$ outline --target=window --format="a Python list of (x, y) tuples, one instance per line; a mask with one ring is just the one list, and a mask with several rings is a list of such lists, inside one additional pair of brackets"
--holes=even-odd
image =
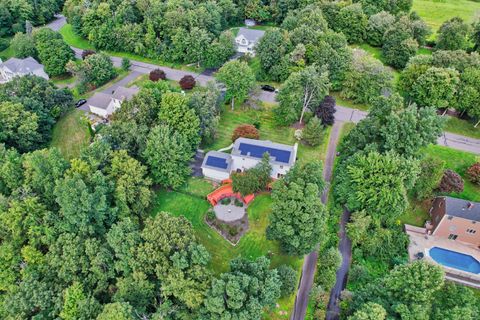
[(455, 234), (450, 234), (448, 237), (448, 239), (453, 240), (457, 240), (455, 239), (459, 236)]
[(470, 234), (475, 234), (476, 232), (476, 230), (472, 229), (467, 229), (466, 232)]

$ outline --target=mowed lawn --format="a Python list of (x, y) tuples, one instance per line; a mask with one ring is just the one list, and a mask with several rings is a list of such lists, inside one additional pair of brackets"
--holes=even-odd
[[(260, 139), (265, 140), (269, 140), (273, 142), (294, 145), (297, 141), (294, 136), (295, 129), (291, 127), (278, 127), (274, 120), (272, 109), (275, 106), (272, 104), (264, 104), (263, 110), (254, 110), (250, 108), (238, 108), (232, 112), (229, 106), (225, 106), (218, 126), (217, 135), (214, 144), (203, 146), (204, 151), (216, 150), (227, 147), (232, 143), (231, 137), (235, 128), (240, 125), (245, 124), (251, 124), (260, 123), (259, 127)], [(325, 160), (326, 150), (331, 127), (327, 127), (324, 132), (320, 146), (312, 147), (308, 146), (300, 142), (297, 156), (300, 162), (304, 163), (316, 160)]]
[(76, 109), (69, 112), (61, 118), (59, 120), (55, 125), (53, 129), (51, 147), (57, 147), (66, 159), (71, 159), (79, 156), (81, 150), (89, 145), (91, 138), (91, 132), (89, 126), (84, 117), (84, 112)]
[(468, 22), (473, 22), (475, 18), (479, 16), (480, 12), (480, 2), (476, 2), (468, 0), (414, 0), (412, 10), (417, 12), (420, 16), (431, 27), (434, 33), (438, 30), (442, 23), (456, 16), (458, 16)]

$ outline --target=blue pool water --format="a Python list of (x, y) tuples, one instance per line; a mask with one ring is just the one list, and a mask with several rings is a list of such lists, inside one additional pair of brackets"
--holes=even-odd
[(429, 251), (431, 258), (440, 264), (452, 268), (476, 274), (480, 274), (480, 262), (473, 257), (469, 255), (437, 247), (432, 247)]

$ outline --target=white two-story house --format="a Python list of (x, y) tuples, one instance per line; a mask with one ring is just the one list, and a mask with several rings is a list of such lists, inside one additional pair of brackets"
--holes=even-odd
[(19, 77), (27, 75), (33, 75), (41, 77), (49, 81), (49, 76), (44, 70), (44, 66), (31, 57), (24, 58), (26, 59), (11, 58), (4, 62), (0, 58), (0, 83), (5, 83), (11, 81), (15, 77)]
[(247, 53), (253, 56), (255, 55), (255, 46), (265, 33), (264, 31), (260, 30), (250, 29), (241, 27), (235, 39), (237, 52), (243, 53)]
[(118, 87), (111, 95), (106, 93), (100, 92), (95, 93), (89, 100), (88, 98), (88, 104), (90, 112), (100, 116), (104, 118), (107, 118), (120, 108), (122, 103), (126, 100), (130, 100), (134, 95), (138, 93), (138, 88), (134, 88)]
[(296, 160), (298, 145), (291, 146), (264, 140), (258, 140), (243, 138), (238, 138), (233, 145), (230, 154), (216, 151), (211, 151), (207, 153), (202, 164), (202, 173), (208, 179), (216, 181), (221, 181), (229, 178), (232, 172), (241, 172), (254, 167), (261, 161), (264, 153), (268, 153), (270, 157), (270, 163), (272, 167), (271, 177), (277, 179), (286, 174), (294, 164)]

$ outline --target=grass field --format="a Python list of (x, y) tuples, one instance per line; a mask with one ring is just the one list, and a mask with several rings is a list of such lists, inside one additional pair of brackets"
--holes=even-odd
[[(249, 124), (260, 123), (259, 132), (260, 130), (260, 139), (265, 140), (292, 145), (296, 142), (294, 135), (295, 129), (290, 127), (281, 127), (277, 126), (274, 120), (272, 111), (273, 105), (266, 105), (262, 110), (254, 110), (250, 108), (243, 109), (240, 107), (232, 111), (229, 106), (225, 106), (218, 127), (217, 137), (214, 143), (203, 147), (207, 151), (220, 149), (228, 146), (232, 143), (231, 138), (233, 132), (236, 127), (242, 124)], [(322, 143), (316, 147), (311, 147), (299, 142), (298, 157), (301, 162), (307, 162), (315, 160), (324, 160), (330, 132), (330, 126), (324, 132)]]
[(480, 139), (480, 125), (476, 128), (474, 127), (474, 123), (454, 117), (448, 117), (447, 121), (446, 121), (444, 129), (445, 131), (454, 133), (478, 139)]
[(417, 12), (420, 16), (431, 27), (434, 32), (438, 30), (442, 23), (456, 16), (463, 18), (466, 22), (471, 22), (480, 15), (480, 2), (476, 2), (468, 0), (414, 0), (412, 10)]
[(61, 118), (56, 124), (53, 129), (51, 147), (57, 147), (66, 159), (71, 159), (79, 156), (81, 149), (88, 146), (91, 138), (91, 134), (89, 126), (84, 117), (84, 111), (74, 109)]
[[(193, 71), (197, 72), (201, 72), (204, 70), (201, 68), (196, 68), (193, 66), (188, 66), (180, 64), (166, 62), (162, 60), (158, 59), (154, 59), (148, 58), (138, 55), (131, 53), (123, 52), (103, 51), (109, 55), (132, 60), (164, 66), (166, 66), (178, 69)], [(95, 49), (87, 40), (76, 34), (70, 24), (65, 24), (59, 31), (62, 35), (66, 43), (72, 46), (83, 50), (90, 49), (92, 50)]]

